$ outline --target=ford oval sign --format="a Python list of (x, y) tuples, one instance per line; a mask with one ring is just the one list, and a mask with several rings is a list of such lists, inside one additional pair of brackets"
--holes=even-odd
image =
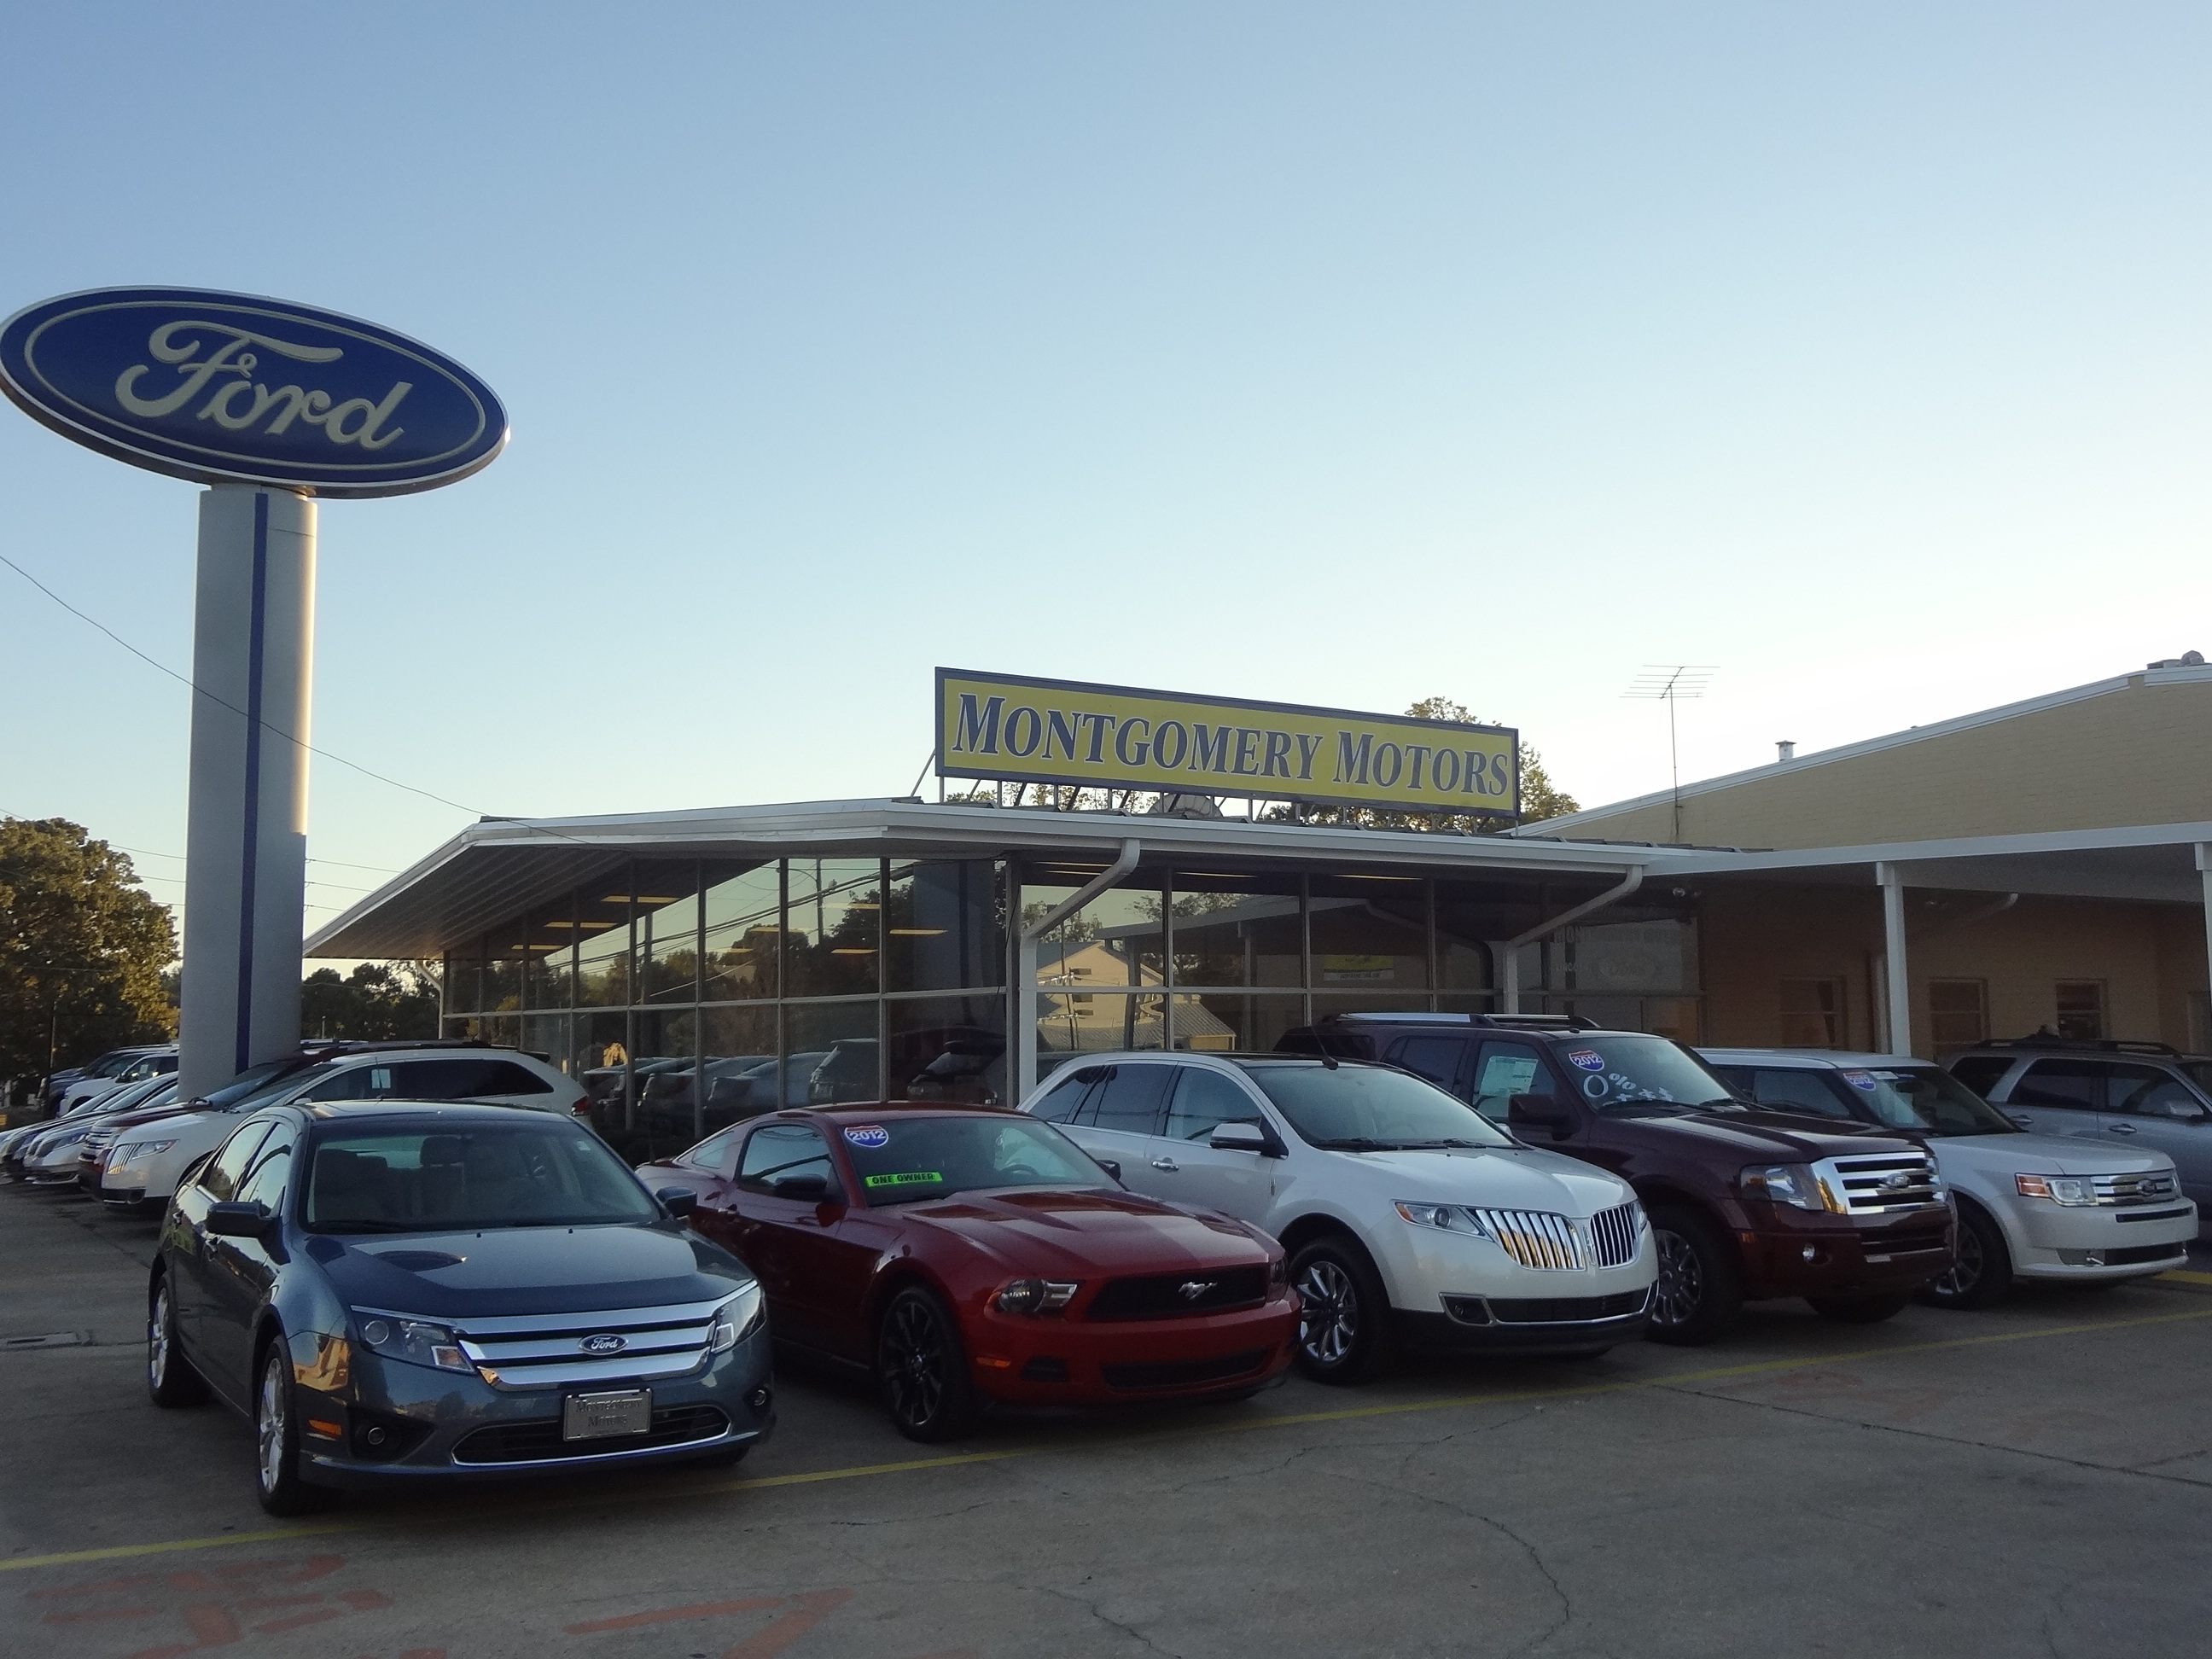
[(0, 326), (0, 387), (30, 415), (64, 435), (119, 460), (196, 482), (265, 484), (324, 497), (369, 497), (417, 492), (453, 482), (487, 466), (507, 441), (506, 411), (488, 386), (453, 360), (388, 329), (318, 308), (240, 295), (172, 288), (124, 288), (70, 295), (27, 307)]

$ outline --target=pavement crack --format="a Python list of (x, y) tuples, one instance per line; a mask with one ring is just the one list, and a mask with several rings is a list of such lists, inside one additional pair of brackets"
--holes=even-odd
[(1016, 1587), (1049, 1595), (1079, 1607), (1098, 1622), (1141, 1644), (1147, 1651), (1165, 1656), (1167, 1659), (1183, 1659), (1176, 1650), (1163, 1647), (1133, 1625), (1115, 1619), (1103, 1611), (1098, 1602), (1075, 1592), (1062, 1590), (1048, 1585), (1024, 1583), (1014, 1580)]

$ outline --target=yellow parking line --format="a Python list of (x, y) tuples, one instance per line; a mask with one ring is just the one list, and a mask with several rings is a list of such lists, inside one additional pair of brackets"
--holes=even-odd
[(2212, 1286), (2212, 1273), (2185, 1270), (2171, 1270), (2155, 1276), (2160, 1282), (2172, 1282), (2196, 1285)]
[[(1890, 1358), (2212, 1319), (2212, 1309), (2098, 1322), (1711, 1368), (1620, 1382), (1447, 1396), (1258, 1417), (1248, 1420), (1127, 1437), (1122, 1443), (1213, 1438), (1227, 1433), (1557, 1398), (1588, 1398)], [(619, 1496), (598, 1495), (553, 1504), (532, 1504), (532, 1513), (587, 1504), (602, 1509), (623, 1502), (668, 1503), (684, 1497), (746, 1492), (1020, 1459), (1080, 1446), (1061, 1442), (749, 1479)], [(375, 1516), (299, 1526), (15, 1558), (0, 1562), (0, 1573), (373, 1529), (384, 1522)]]

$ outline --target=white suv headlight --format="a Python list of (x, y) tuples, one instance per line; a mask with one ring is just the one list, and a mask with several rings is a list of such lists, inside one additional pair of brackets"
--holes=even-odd
[(2096, 1196), (2092, 1181), (2087, 1177), (2052, 1176), (2021, 1173), (2015, 1176), (2016, 1189), (2022, 1196), (2047, 1199), (2066, 1207), (2095, 1205)]
[(1400, 1217), (1409, 1224), (1475, 1237), (1492, 1238), (1491, 1231), (1473, 1210), (1462, 1206), (1401, 1200), (1393, 1205)]
[(134, 1162), (138, 1162), (171, 1149), (178, 1142), (173, 1138), (167, 1139), (137, 1142), (116, 1146), (111, 1150), (109, 1169), (115, 1170)]

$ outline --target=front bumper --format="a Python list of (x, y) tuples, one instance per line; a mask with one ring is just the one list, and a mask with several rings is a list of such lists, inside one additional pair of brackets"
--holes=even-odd
[(1589, 1353), (1645, 1336), (1651, 1288), (1648, 1285), (1602, 1297), (1489, 1297), (1455, 1295), (1443, 1297), (1441, 1314), (1393, 1310), (1395, 1330), (1401, 1344), (1409, 1351), (1429, 1355), (1492, 1354), (1540, 1355)]
[(2062, 1206), (2045, 1200), (2023, 1200), (2013, 1212), (2025, 1241), (2014, 1240), (2015, 1275), (2021, 1277), (2092, 1282), (2131, 1278), (2162, 1272), (2185, 1262), (2189, 1243), (2197, 1237), (2200, 1216), (2193, 1200), (2177, 1199), (2172, 1202), (2136, 1208), (2100, 1206)]
[(1770, 1213), (1751, 1216), (1735, 1235), (1743, 1267), (1746, 1298), (1879, 1296), (1907, 1292), (1931, 1281), (1948, 1271), (1953, 1260), (1954, 1223), (1948, 1205), (1940, 1209), (1911, 1212), (1890, 1220), (1871, 1218), (1856, 1222), (1773, 1206), (1753, 1206)]
[(1566, 1353), (1589, 1352), (1639, 1339), (1644, 1332), (1650, 1293), (1657, 1276), (1657, 1258), (1649, 1228), (1638, 1227), (1636, 1256), (1619, 1266), (1547, 1268), (1526, 1267), (1494, 1240), (1401, 1224), (1375, 1240), (1392, 1297), (1394, 1325), (1401, 1345), (1422, 1353)]
[(1290, 1363), (1298, 1325), (1298, 1302), (1286, 1289), (1255, 1307), (1182, 1318), (1097, 1322), (1004, 1315), (988, 1309), (966, 1322), (971, 1379), (977, 1391), (998, 1404), (1011, 1406), (1104, 1406), (1246, 1391), (1279, 1376)]
[(302, 1429), (299, 1476), (313, 1484), (356, 1489), (387, 1488), (431, 1481), (498, 1480), (673, 1462), (764, 1440), (775, 1424), (769, 1337), (765, 1323), (726, 1353), (711, 1357), (696, 1373), (635, 1384), (650, 1389), (653, 1426), (642, 1437), (568, 1442), (560, 1438), (564, 1397), (626, 1387), (617, 1377), (577, 1388), (513, 1390), (497, 1388), (474, 1376), (389, 1361), (356, 1347), (335, 1368), (311, 1339), (295, 1340), (293, 1352)]

